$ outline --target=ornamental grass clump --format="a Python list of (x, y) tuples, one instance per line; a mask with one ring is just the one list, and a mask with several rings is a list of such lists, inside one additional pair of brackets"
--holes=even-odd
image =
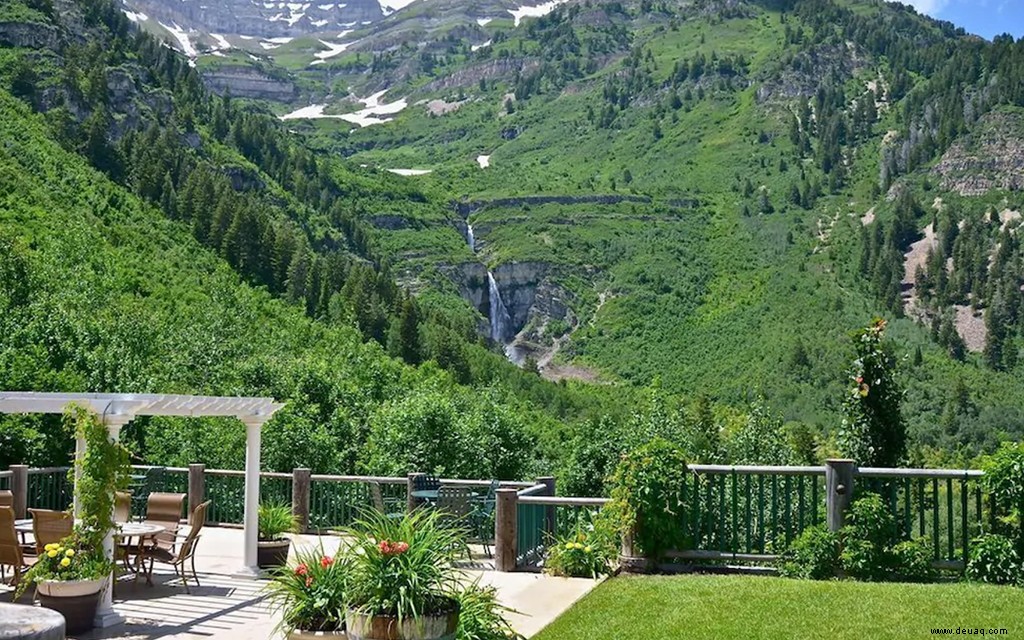
[(399, 520), (374, 511), (367, 512), (342, 534), (352, 542), (347, 554), (351, 561), (348, 585), (348, 603), (351, 608), (368, 615), (393, 617), (401, 620), (457, 610), (462, 574), (454, 564), (457, 559), (468, 555), (462, 530), (445, 525), (444, 515), (435, 510), (415, 510)]

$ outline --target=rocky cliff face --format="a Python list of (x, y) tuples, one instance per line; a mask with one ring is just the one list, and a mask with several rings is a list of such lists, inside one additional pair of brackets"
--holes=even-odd
[(1000, 189), (1016, 191), (1024, 189), (1024, 110), (1008, 110), (988, 114), (983, 117), (975, 132), (951, 146), (933, 169), (933, 173), (941, 177), (941, 187), (968, 196), (982, 195), (992, 189)]
[(273, 77), (251, 67), (237, 66), (226, 66), (212, 69), (203, 73), (202, 77), (205, 85), (213, 92), (222, 95), (227, 91), (234, 97), (271, 100), (281, 102), (288, 102), (294, 99), (298, 93), (292, 81)]
[(315, 2), (291, 2), (256, 0), (224, 0), (206, 3), (195, 0), (126, 0), (124, 6), (126, 10), (145, 15), (162, 23), (170, 25), (175, 24), (186, 30), (223, 34), (240, 34), (270, 38), (331, 31), (381, 19), (386, 14), (377, 0), (346, 0), (342, 3), (331, 0), (319, 0)]

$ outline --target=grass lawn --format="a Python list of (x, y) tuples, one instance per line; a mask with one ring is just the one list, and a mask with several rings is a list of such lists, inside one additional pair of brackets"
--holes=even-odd
[(603, 583), (538, 635), (534, 640), (653, 640), (683, 638), (821, 638), (830, 640), (864, 638), (924, 638), (932, 636), (932, 628), (948, 627), (955, 634), (956, 627), (985, 630), (1006, 629), (1005, 635), (1011, 638), (1024, 632), (1024, 589), (960, 584), (925, 585), (842, 582), (818, 582), (747, 576), (657, 576), (653, 577), (619, 577)]

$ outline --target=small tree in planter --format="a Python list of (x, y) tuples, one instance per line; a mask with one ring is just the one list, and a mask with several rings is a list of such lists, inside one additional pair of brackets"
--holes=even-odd
[(298, 532), (298, 520), (292, 513), (288, 505), (260, 505), (258, 513), (258, 538), (257, 565), (262, 568), (274, 568), (284, 566), (287, 562), (291, 541), (285, 534)]
[(607, 506), (622, 537), (622, 555), (620, 562), (625, 570), (647, 571), (671, 549), (684, 549), (689, 543), (681, 523), (686, 509), (685, 499), (685, 480), (688, 469), (685, 455), (679, 447), (661, 438), (656, 438), (647, 444), (623, 456), (612, 477), (611, 503)]
[(65, 415), (65, 426), (73, 435), (86, 441), (85, 454), (75, 459), (75, 496), (78, 502), (81, 521), (75, 525), (73, 534), (59, 543), (48, 545), (43, 556), (27, 573), (17, 592), (18, 597), (29, 584), (35, 583), (41, 604), (65, 615), (67, 633), (77, 633), (93, 628), (100, 594), (115, 567), (110, 552), (104, 549), (104, 539), (114, 529), (113, 512), (116, 492), (128, 486), (131, 470), (128, 452), (123, 446), (111, 440), (106, 427), (98, 417), (86, 408), (71, 405)]

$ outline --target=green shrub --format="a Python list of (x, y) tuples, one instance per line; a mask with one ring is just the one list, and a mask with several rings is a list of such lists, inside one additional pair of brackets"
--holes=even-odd
[(522, 636), (516, 633), (505, 619), (502, 613), (511, 611), (497, 602), (497, 590), (492, 586), (484, 587), (474, 583), (458, 593), (456, 597), (460, 605), (460, 612), (458, 628), (456, 634), (456, 640), (522, 640)]
[(1017, 555), (1024, 554), (1024, 529), (1022, 525), (1021, 505), (1024, 505), (1024, 443), (1006, 443), (1002, 444), (994, 454), (986, 459), (982, 466), (985, 472), (982, 483), (990, 497), (992, 525), (994, 532), (1005, 536), (1013, 542)]
[(890, 577), (906, 582), (925, 582), (935, 579), (936, 572), (932, 565), (932, 548), (930, 543), (925, 537), (901, 542), (891, 548), (896, 573)]
[(258, 538), (262, 541), (275, 541), (284, 539), (284, 533), (295, 533), (298, 529), (298, 520), (293, 514), (289, 506), (278, 504), (260, 504), (258, 511)]
[(841, 556), (843, 570), (851, 577), (866, 580), (883, 580), (890, 576), (897, 567), (891, 549), (900, 542), (899, 533), (891, 510), (877, 494), (868, 494), (851, 504), (847, 518), (847, 523), (840, 532), (843, 546)]
[(571, 533), (555, 538), (549, 547), (545, 563), (545, 571), (553, 575), (569, 577), (583, 577), (596, 578), (610, 573), (618, 551), (616, 547), (614, 534), (603, 518), (598, 517), (594, 523), (580, 524)]
[(1020, 584), (1023, 576), (1021, 560), (1014, 543), (1011, 539), (1005, 536), (996, 534), (988, 534), (972, 540), (965, 575), (969, 580), (994, 584)]
[(779, 575), (786, 577), (821, 580), (836, 577), (840, 568), (840, 552), (839, 537), (824, 526), (821, 525), (805, 529), (783, 554)]
[(679, 447), (661, 438), (655, 438), (647, 444), (623, 456), (612, 477), (610, 513), (621, 536), (634, 535), (633, 542), (637, 551), (647, 558), (660, 559), (667, 550), (685, 548), (687, 540), (680, 520), (686, 511), (684, 499), (684, 483), (688, 471), (685, 455)]

